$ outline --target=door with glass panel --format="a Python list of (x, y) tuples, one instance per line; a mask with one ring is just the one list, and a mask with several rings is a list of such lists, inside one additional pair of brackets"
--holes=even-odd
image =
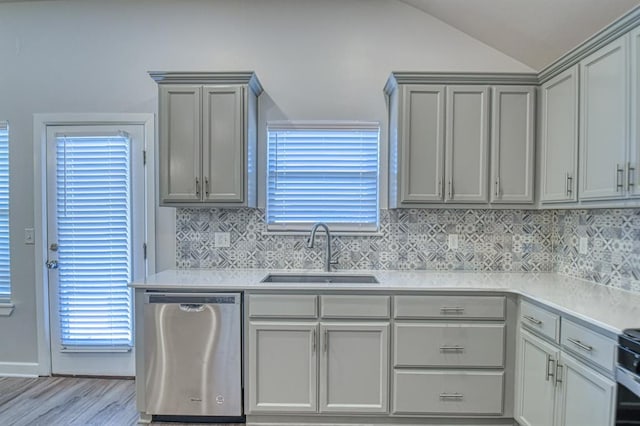
[(134, 375), (133, 333), (133, 298), (128, 283), (145, 275), (144, 236), (145, 201), (144, 162), (143, 155), (144, 139), (143, 126), (47, 126), (47, 261), (49, 289), (52, 373), (111, 376)]

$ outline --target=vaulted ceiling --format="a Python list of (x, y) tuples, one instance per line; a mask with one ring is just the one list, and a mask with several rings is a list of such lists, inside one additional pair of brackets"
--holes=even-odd
[(399, 0), (425, 12), (500, 51), (539, 71), (616, 19), (640, 4), (640, 0)]

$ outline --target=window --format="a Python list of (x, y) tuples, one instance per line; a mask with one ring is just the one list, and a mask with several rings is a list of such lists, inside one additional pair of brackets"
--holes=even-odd
[(4, 300), (9, 301), (11, 294), (10, 263), (9, 198), (9, 145), (8, 122), (0, 122), (0, 301)]
[(371, 123), (338, 123), (325, 125), (289, 123), (281, 124), (270, 123), (268, 127), (267, 207), (266, 218), (269, 230), (308, 230), (313, 223), (325, 222), (338, 231), (376, 231), (378, 226), (378, 173), (379, 125)]

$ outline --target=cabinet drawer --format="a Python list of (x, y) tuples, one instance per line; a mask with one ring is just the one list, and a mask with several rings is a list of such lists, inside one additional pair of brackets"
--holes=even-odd
[(503, 367), (504, 360), (505, 324), (436, 324), (402, 323), (396, 322), (394, 332), (394, 352), (395, 366), (410, 367), (432, 366), (439, 367)]
[(498, 372), (425, 371), (413, 370), (397, 370), (394, 374), (393, 412), (400, 414), (453, 414), (500, 415), (503, 411), (503, 394), (504, 372)]
[(249, 317), (284, 317), (307, 318), (317, 318), (317, 296), (313, 295), (249, 295)]
[(447, 318), (451, 319), (455, 318), (470, 319), (504, 319), (505, 315), (505, 297), (501, 296), (396, 296), (394, 299), (395, 303), (394, 308), (394, 314), (396, 318)]
[(616, 355), (617, 343), (609, 338), (566, 319), (563, 319), (561, 327), (561, 342), (562, 346), (571, 352), (600, 366), (610, 372), (613, 372), (616, 364)]
[(373, 296), (351, 295), (344, 296), (338, 295), (321, 296), (321, 316), (324, 318), (389, 318), (390, 314), (390, 296)]
[(557, 343), (559, 342), (560, 319), (559, 315), (550, 312), (543, 308), (524, 301), (522, 301), (520, 307), (520, 320), (521, 324), (538, 334), (547, 337)]

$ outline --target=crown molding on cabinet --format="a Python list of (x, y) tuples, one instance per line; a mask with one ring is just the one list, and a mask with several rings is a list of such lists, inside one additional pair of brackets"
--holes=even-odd
[(441, 84), (462, 85), (466, 84), (481, 85), (538, 85), (538, 79), (537, 74), (533, 73), (479, 73), (471, 72), (467, 73), (445, 72), (413, 72), (393, 71), (385, 86), (384, 90), (387, 94), (391, 93), (398, 84)]
[(225, 84), (246, 84), (258, 95), (262, 94), (263, 88), (257, 77), (253, 71), (225, 72), (201, 72), (179, 71), (148, 71), (151, 78), (159, 84), (214, 84), (218, 85)]
[(626, 33), (640, 24), (640, 6), (638, 6), (580, 44), (540, 71), (538, 75), (539, 84), (544, 83), (570, 67), (576, 64), (603, 46)]

